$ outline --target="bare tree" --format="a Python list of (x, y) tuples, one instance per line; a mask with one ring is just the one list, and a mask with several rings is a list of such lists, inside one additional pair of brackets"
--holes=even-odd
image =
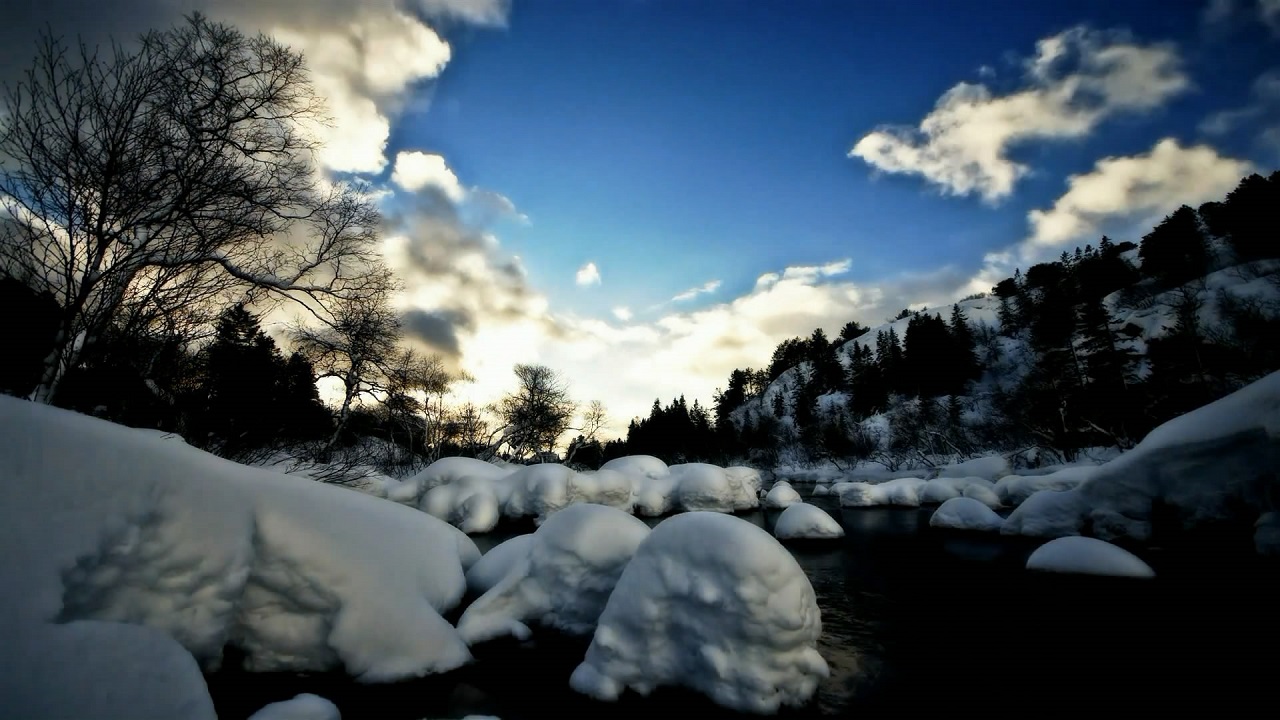
[(321, 183), (310, 161), (314, 145), (300, 123), (322, 119), (300, 55), (264, 36), (248, 37), (196, 14), (174, 28), (145, 34), (135, 51), (116, 45), (105, 55), (82, 44), (73, 50), (56, 37), (44, 36), (24, 81), (4, 89), (0, 128), (0, 202), (7, 213), (0, 235), (0, 273), (17, 277), (38, 291), (50, 291), (61, 307), (57, 333), (32, 399), (52, 403), (64, 375), (114, 322), (163, 324), (181, 309), (236, 288), (297, 298), (352, 295), (364, 290), (363, 271), (373, 256), (377, 212), (359, 188)]
[(519, 382), (519, 388), (499, 401), (497, 411), (503, 422), (503, 440), (518, 458), (533, 453), (553, 451), (561, 434), (568, 429), (577, 405), (569, 398), (567, 387), (554, 370), (544, 365), (518, 364), (513, 368)]
[(592, 400), (584, 411), (579, 426), (575, 428), (566, 428), (580, 432), (581, 443), (571, 444), (564, 463), (568, 464), (572, 461), (576, 453), (583, 445), (587, 445), (597, 441), (600, 431), (607, 427), (608, 417), (606, 408), (600, 400)]
[(380, 284), (376, 290), (341, 298), (330, 302), (320, 323), (296, 324), (291, 331), (296, 350), (306, 356), (318, 373), (317, 379), (334, 378), (341, 382), (343, 395), (334, 432), (320, 451), (321, 458), (328, 456), (336, 445), (350, 417), (352, 406), (361, 397), (377, 398), (385, 393), (388, 364), (396, 355), (400, 326), (398, 317), (390, 305), (390, 297), (396, 287), (388, 271), (382, 270), (369, 277), (379, 279)]

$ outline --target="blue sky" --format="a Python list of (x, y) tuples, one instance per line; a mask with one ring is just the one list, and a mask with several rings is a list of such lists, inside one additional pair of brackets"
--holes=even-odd
[[(1053, 202), (1069, 174), (1087, 172), (1098, 157), (1144, 152), (1158, 138), (1172, 136), (1190, 144), (1203, 139), (1196, 126), (1214, 109), (1247, 105), (1250, 85), (1279, 49), (1264, 24), (1241, 18), (1231, 33), (1206, 31), (1204, 2), (981, 3), (917, 2), (626, 1), (548, 0), (514, 3), (506, 29), (455, 33), (455, 58), (435, 83), (427, 110), (402, 116), (391, 137), (391, 146), (439, 151), (460, 177), (502, 192), (533, 221), (501, 227), (503, 244), (523, 259), (531, 278), (558, 309), (607, 318), (610, 307), (628, 306), (638, 313), (706, 280), (722, 279), (721, 288), (694, 301), (707, 304), (749, 290), (759, 274), (785, 267), (852, 258), (849, 278), (861, 282), (950, 264), (978, 270), (986, 253), (1015, 242), (1027, 233), (1027, 210)], [(973, 197), (944, 196), (918, 177), (884, 174), (846, 153), (863, 134), (883, 124), (914, 124), (955, 84), (964, 80), (1012, 91), (1022, 84), (1020, 60), (1034, 52), (1036, 41), (1080, 24), (1099, 29), (1126, 28), (1137, 42), (1175, 42), (1194, 87), (1152, 111), (1104, 121), (1089, 137), (1015, 145), (1010, 153), (1035, 169), (995, 208)], [(1244, 135), (1215, 138), (1215, 147), (1234, 156), (1262, 155)], [(594, 260), (603, 279), (599, 286), (577, 287), (573, 271)]]
[(29, 37), (45, 26), (95, 42), (173, 23), (190, 10), (273, 36), (303, 53), (333, 122), (311, 129), (324, 146), (317, 159), (325, 175), (369, 181), (385, 209), (384, 256), (406, 287), (397, 301), (411, 341), (475, 377), (456, 397), (486, 403), (512, 388), (515, 362), (543, 363), (561, 371), (578, 400), (602, 399), (609, 408), (615, 435), (657, 398), (689, 397), (708, 405), (733, 368), (764, 365), (778, 342), (822, 327), (833, 336), (848, 319), (874, 325), (906, 306), (947, 305), (1022, 268), (1102, 236), (1134, 240), (1177, 206), (1222, 198), (1246, 173), (1280, 168), (1280, 0), (994, 2), (793, 0), (46, 0), (10, 13), (0, 31), (0, 75), (26, 62)]

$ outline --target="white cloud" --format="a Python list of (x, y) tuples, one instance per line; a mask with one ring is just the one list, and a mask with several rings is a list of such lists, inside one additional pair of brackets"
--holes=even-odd
[(713, 279), (700, 286), (694, 287), (680, 293), (672, 297), (670, 301), (674, 303), (685, 302), (692, 300), (700, 295), (713, 293), (717, 291), (721, 285), (721, 281), (717, 279)]
[(415, 151), (400, 151), (396, 156), (391, 181), (403, 189), (414, 192), (427, 188), (432, 188), (440, 192), (453, 203), (458, 203), (465, 199), (467, 192), (441, 155)]
[[(1199, 125), (1199, 131), (1211, 135), (1225, 135), (1237, 131), (1241, 126), (1261, 118), (1273, 119), (1280, 116), (1280, 69), (1274, 68), (1265, 72), (1252, 83), (1250, 103), (1242, 107), (1223, 110), (1207, 116)], [(1267, 132), (1280, 128), (1276, 127), (1263, 130), (1261, 134), (1265, 138)]]
[(1120, 31), (1098, 31), (1079, 26), (1038, 41), (1036, 54), (1025, 62), (1024, 88), (1001, 96), (982, 84), (960, 82), (941, 96), (930, 113), (915, 127), (887, 126), (864, 135), (849, 152), (850, 157), (860, 158), (882, 172), (920, 175), (947, 193), (959, 195), (977, 194), (991, 204), (1011, 194), (1016, 181), (1031, 170), (1009, 157), (1009, 149), (1020, 143), (1035, 140), (1080, 138), (1092, 132), (1102, 121), (1118, 113), (1149, 111), (1190, 86), (1175, 48), (1166, 44), (1140, 44)]
[(634, 317), (632, 312), (628, 307), (622, 306), (612, 308), (612, 313), (615, 318), (623, 322), (630, 322)]
[(1259, 18), (1263, 23), (1269, 27), (1274, 34), (1280, 35), (1280, 0), (1258, 0), (1258, 6)]
[(510, 0), (416, 0), (417, 7), (427, 16), (458, 20), (481, 26), (505, 27), (510, 9)]
[(577, 285), (582, 286), (601, 285), (601, 276), (597, 266), (594, 262), (588, 262), (578, 269), (575, 276), (575, 281)]
[(1022, 266), (1051, 259), (1067, 248), (1080, 244), (1095, 243), (1102, 234), (1143, 234), (1183, 203), (1192, 206), (1224, 197), (1253, 168), (1248, 162), (1222, 156), (1207, 144), (1186, 147), (1167, 137), (1155, 144), (1149, 152), (1133, 156), (1109, 157), (1098, 160), (1091, 171), (1068, 178), (1066, 191), (1048, 209), (1034, 209), (1028, 213), (1029, 234), (1021, 243), (1004, 251), (987, 255), (984, 269), (970, 284), (968, 292), (986, 291), (996, 282), (1011, 274), (1016, 264)]

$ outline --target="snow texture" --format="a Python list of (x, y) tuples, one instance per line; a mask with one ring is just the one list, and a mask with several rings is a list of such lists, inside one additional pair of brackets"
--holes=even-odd
[(466, 589), (462, 565), (480, 555), (472, 542), (454, 528), (411, 509), (347, 489), (234, 463), (178, 442), (78, 414), (7, 397), (0, 399), (0, 546), (16, 550), (0, 554), (0, 630), (4, 685), (0, 707), (95, 707), (94, 716), (117, 704), (139, 703), (121, 715), (209, 716), (192, 695), (188, 711), (144, 713), (143, 691), (166, 703), (184, 688), (205, 690), (195, 668), (217, 669), (227, 644), (242, 650), (249, 670), (345, 671), (363, 681), (389, 681), (453, 669), (471, 660), (466, 645), (440, 614), (456, 605)]
[(1011, 469), (1007, 460), (1001, 455), (994, 455), (980, 457), (955, 464), (942, 467), (938, 476), (944, 478), (957, 478), (976, 477), (993, 482), (1011, 473)]
[(766, 496), (764, 501), (765, 507), (772, 509), (783, 509), (793, 504), (803, 501), (800, 495), (787, 481), (779, 481), (771, 487)]
[(1015, 506), (1020, 505), (1033, 494), (1042, 490), (1061, 491), (1074, 489), (1095, 473), (1097, 466), (1087, 465), (1066, 468), (1049, 473), (1033, 475), (1010, 475), (1002, 478), (995, 483), (995, 490), (1000, 500), (1008, 505)]
[(306, 693), (300, 694), (289, 700), (270, 704), (250, 716), (249, 720), (341, 720), (341, 715), (337, 707), (325, 698), (313, 694)]
[(931, 527), (961, 530), (988, 531), (1000, 531), (1005, 520), (984, 503), (969, 497), (955, 497), (944, 502), (931, 516), (929, 523)]
[(839, 523), (819, 507), (804, 502), (797, 502), (788, 506), (780, 515), (775, 525), (774, 534), (779, 540), (800, 539), (831, 539), (844, 537), (844, 531)]
[(519, 563), (528, 558), (534, 535), (530, 533), (516, 536), (492, 548), (479, 559), (466, 573), (467, 590), (474, 593), (483, 594), (496, 585), (512, 571)]
[(509, 634), (524, 640), (531, 634), (525, 622), (533, 621), (574, 634), (590, 634), (624, 568), (650, 530), (643, 522), (619, 510), (603, 506), (586, 504), (572, 506), (554, 514), (531, 535), (526, 556), (518, 559), (507, 574), (464, 612), (458, 623), (458, 631), (469, 645)]
[(940, 504), (955, 498), (965, 497), (973, 499), (991, 508), (999, 507), (1001, 503), (993, 483), (981, 477), (939, 477), (925, 482), (920, 491), (920, 504)]
[(658, 686), (681, 685), (705, 694), (720, 705), (743, 711), (767, 713), (806, 702), (830, 671), (815, 647), (821, 632), (821, 618), (812, 586), (792, 555), (764, 530), (734, 516), (702, 511), (670, 517), (654, 528), (625, 569), (603, 613), (589, 649), (570, 679), (573, 689), (601, 700), (617, 700), (627, 687), (646, 695)]
[(1104, 541), (1087, 537), (1063, 537), (1052, 540), (1036, 549), (1027, 560), (1026, 569), (1033, 570), (1066, 573), (1148, 578), (1156, 576), (1151, 567), (1130, 552)]
[(810, 495), (817, 496), (824, 496), (829, 495), (831, 491), (829, 486), (820, 484), (814, 487)]
[(1077, 490), (1056, 491), (1052, 490), (1042, 490), (1033, 494), (1006, 518), (1001, 528), (1001, 533), (1007, 535), (1021, 535), (1051, 538), (1081, 534), (1085, 505), (1083, 499)]

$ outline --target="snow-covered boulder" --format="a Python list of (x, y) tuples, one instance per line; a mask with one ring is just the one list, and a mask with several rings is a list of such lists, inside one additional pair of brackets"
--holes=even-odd
[(724, 471), (731, 481), (737, 485), (737, 491), (734, 502), (734, 510), (740, 511), (753, 509), (759, 507), (759, 495), (763, 482), (760, 472), (754, 468), (743, 466), (728, 466)]
[(941, 477), (926, 481), (920, 491), (920, 504), (941, 504), (954, 498), (968, 497), (982, 503), (990, 508), (1000, 507), (1000, 501), (993, 483), (980, 477)]
[(793, 504), (803, 501), (800, 495), (787, 481), (778, 481), (769, 490), (765, 498), (764, 503), (765, 507), (772, 509), (783, 509)]
[(1042, 490), (1031, 495), (1006, 518), (1001, 528), (1001, 533), (1007, 535), (1021, 535), (1052, 538), (1080, 534), (1084, 524), (1087, 507), (1078, 490), (1055, 491), (1051, 490)]
[(589, 650), (569, 681), (575, 690), (602, 700), (616, 700), (627, 687), (645, 695), (658, 686), (681, 685), (705, 694), (715, 702), (739, 710), (765, 713), (806, 702), (830, 671), (815, 647), (821, 632), (820, 615), (812, 586), (792, 555), (765, 531), (736, 516), (697, 512), (670, 517), (654, 528), (625, 569), (601, 617)]
[(576, 500), (573, 479), (577, 473), (571, 468), (554, 462), (524, 466), (503, 480), (512, 485), (510, 497), (503, 511), (510, 518), (532, 517), (538, 525), (553, 513), (572, 504)]
[(995, 483), (995, 490), (1000, 500), (1007, 505), (1016, 506), (1021, 504), (1034, 493), (1044, 490), (1051, 491), (1062, 491), (1074, 489), (1096, 472), (1096, 466), (1085, 465), (1064, 468), (1053, 472), (1035, 475), (1010, 475), (1002, 478)]
[(679, 486), (678, 480), (669, 474), (664, 476), (648, 477), (640, 479), (638, 488), (634, 497), (634, 510), (638, 515), (650, 517), (657, 517), (668, 513), (677, 508), (677, 502), (676, 493)]
[(779, 516), (774, 529), (774, 536), (780, 540), (803, 539), (832, 539), (844, 537), (844, 531), (839, 523), (819, 507), (804, 502), (797, 502), (788, 506)]
[(594, 472), (580, 472), (572, 477), (572, 496), (575, 501), (599, 504), (625, 511), (631, 512), (633, 504), (634, 487), (632, 479), (617, 470), (602, 469)]
[(527, 555), (517, 559), (510, 571), (467, 609), (458, 622), (458, 631), (470, 645), (508, 634), (524, 640), (530, 633), (526, 623), (532, 621), (575, 634), (591, 633), (619, 577), (636, 549), (651, 531), (643, 522), (617, 509), (591, 504), (580, 504), (563, 509), (550, 516), (530, 538)]
[(1026, 565), (1027, 569), (1053, 572), (1149, 578), (1156, 576), (1151, 567), (1130, 552), (1104, 541), (1087, 537), (1060, 537), (1037, 548), (1028, 559)]
[[(85, 697), (102, 699), (102, 709), (137, 700), (122, 716), (207, 717), (198, 705), (189, 712), (144, 712), (146, 702), (133, 695), (161, 683), (183, 688), (183, 666), (179, 645), (206, 669), (218, 668), (225, 646), (237, 647), (252, 670), (313, 671), (344, 670), (362, 681), (390, 681), (453, 669), (471, 660), (466, 644), (439, 613), (455, 607), (465, 591), (463, 564), (479, 555), (473, 543), (452, 527), (414, 509), (339, 487), (234, 463), (179, 443), (71, 412), (0, 395), (0, 547), (23, 550), (0, 555), (0, 707), (28, 707), (32, 698), (44, 697), (48, 707), (73, 708)], [(122, 661), (135, 645), (142, 660)], [(17, 681), (32, 667), (37, 674)]]
[(811, 493), (812, 496), (825, 496), (830, 494), (830, 486), (826, 485), (819, 484), (814, 487)]
[(446, 457), (436, 461), (415, 475), (396, 486), (387, 488), (386, 497), (398, 502), (419, 506), (424, 495), (433, 488), (468, 478), (483, 478), (487, 480), (497, 479), (511, 473), (512, 469), (472, 458), (458, 457)]
[(944, 502), (932, 515), (929, 522), (931, 527), (964, 530), (987, 531), (1000, 531), (1004, 522), (1000, 516), (984, 503), (970, 497), (955, 497)]
[(833, 493), (839, 488), (840, 504), (844, 507), (863, 507), (886, 506), (918, 507), (921, 503), (921, 493), (926, 481), (920, 478), (902, 477), (875, 484), (859, 482), (838, 484), (832, 488)]
[(523, 560), (527, 558), (533, 539), (533, 533), (517, 535), (495, 546), (482, 556), (466, 573), (467, 588), (471, 593), (481, 594), (489, 590), (504, 578)]
[(1095, 535), (1106, 540), (1122, 537), (1143, 540), (1150, 536), (1152, 508), (1161, 504), (1183, 529), (1217, 521), (1234, 521), (1247, 527), (1280, 502), (1280, 383), (1280, 372), (1276, 372), (1204, 407), (1175, 418), (1152, 430), (1134, 449), (1101, 466), (1078, 488)]
[(738, 478), (729, 476), (725, 469), (718, 466), (702, 463), (690, 463), (670, 466), (671, 475), (676, 481), (677, 505), (681, 510), (690, 511), (734, 512), (741, 502), (742, 484)]
[(289, 700), (270, 704), (264, 707), (250, 716), (249, 720), (341, 720), (341, 716), (337, 707), (327, 699), (313, 694), (305, 693), (300, 694)]
[(631, 455), (613, 459), (603, 464), (600, 469), (618, 472), (630, 478), (648, 478), (661, 477), (670, 474), (666, 463), (660, 459), (649, 455)]

